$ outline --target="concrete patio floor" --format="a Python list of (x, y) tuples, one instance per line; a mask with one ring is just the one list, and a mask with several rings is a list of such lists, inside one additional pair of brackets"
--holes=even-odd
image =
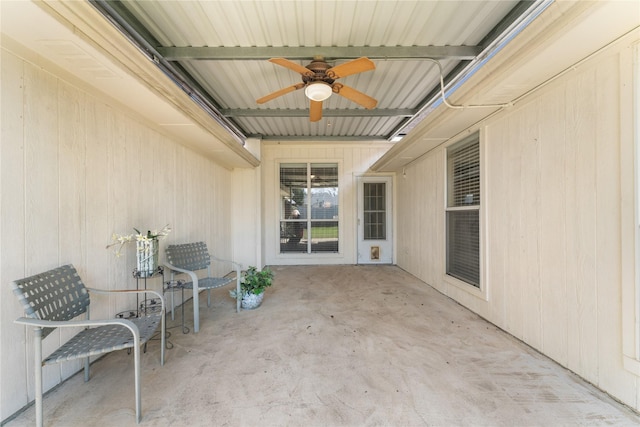
[[(215, 290), (211, 309), (201, 298), (201, 331), (182, 335), (179, 328), (170, 329), (173, 348), (168, 350), (164, 368), (159, 363), (159, 341), (152, 341), (142, 359), (142, 426), (553, 426), (640, 425), (640, 416), (563, 368), (395, 266), (275, 266), (275, 285), (268, 290), (261, 308), (237, 314), (227, 289)], [(135, 422), (132, 356), (121, 350), (105, 356), (92, 365), (91, 380), (85, 384), (81, 372), (44, 396), (44, 418), (46, 426), (134, 426)], [(7, 423), (7, 427), (35, 425), (34, 407), (29, 408)], [(186, 304), (188, 327), (192, 326), (190, 299)], [(169, 326), (180, 324), (178, 316)]]

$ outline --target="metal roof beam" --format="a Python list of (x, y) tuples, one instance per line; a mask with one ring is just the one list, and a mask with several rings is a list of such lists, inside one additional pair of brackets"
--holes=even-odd
[(293, 60), (309, 60), (317, 56), (328, 58), (353, 59), (366, 56), (370, 59), (413, 59), (417, 60), (421, 58), (471, 60), (481, 53), (482, 49), (480, 46), (383, 46), (377, 47), (365, 46), (355, 47), (157, 47), (156, 49), (164, 59), (171, 61), (206, 60), (266, 60), (270, 58), (283, 57)]
[(249, 137), (260, 139), (263, 141), (281, 141), (302, 142), (306, 141), (317, 142), (335, 141), (336, 142), (381, 142), (388, 143), (389, 141), (386, 137), (380, 136), (327, 136), (307, 135), (302, 136), (298, 135), (285, 136), (283, 135), (262, 135), (258, 134), (256, 135), (249, 135)]
[[(374, 109), (370, 110), (360, 109), (339, 109), (337, 110), (327, 109), (322, 111), (323, 117), (410, 117), (417, 113), (418, 109)], [(218, 111), (225, 117), (309, 117), (309, 109), (222, 109)]]

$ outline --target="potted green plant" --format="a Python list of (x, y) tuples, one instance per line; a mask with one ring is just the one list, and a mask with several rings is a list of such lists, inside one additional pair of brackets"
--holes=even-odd
[(259, 272), (255, 266), (250, 266), (246, 272), (244, 272), (240, 280), (241, 291), (241, 295), (237, 295), (236, 290), (231, 290), (230, 293), (231, 297), (236, 298), (241, 298), (241, 307), (244, 309), (253, 309), (259, 307), (263, 299), (265, 289), (272, 285), (274, 275), (273, 271), (266, 267)]

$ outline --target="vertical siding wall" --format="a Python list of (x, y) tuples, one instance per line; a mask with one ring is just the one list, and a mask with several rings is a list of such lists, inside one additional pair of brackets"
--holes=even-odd
[[(371, 165), (390, 148), (390, 144), (384, 143), (369, 144), (344, 142), (339, 145), (334, 143), (326, 145), (302, 142), (298, 144), (291, 143), (283, 144), (264, 144), (262, 152), (263, 218), (262, 225), (265, 263), (272, 265), (284, 264), (288, 265), (301, 264), (353, 264), (357, 262), (356, 243), (357, 176), (366, 173)], [(339, 254), (289, 254), (283, 255), (279, 254), (279, 222), (280, 216), (279, 163), (296, 163), (297, 162), (334, 162), (339, 164), (340, 235)]]
[[(67, 263), (73, 263), (89, 286), (108, 289), (136, 287), (130, 273), (135, 268), (133, 247), (128, 248), (120, 259), (104, 248), (114, 232), (130, 233), (134, 227), (144, 230), (171, 225), (174, 231), (161, 244), (161, 251), (167, 243), (203, 240), (220, 256), (230, 258), (232, 254), (230, 223), (231, 172), (182, 147), (129, 115), (98, 100), (59, 78), (1, 49), (1, 116), (2, 130), (0, 152), (1, 189), (0, 256), (0, 341), (1, 348), (0, 381), (0, 419), (5, 419), (33, 399), (33, 356), (32, 333), (12, 322), (23, 313), (10, 289), (10, 281)], [(45, 367), (44, 380), (45, 391), (80, 370), (80, 363), (68, 363)], [(131, 302), (107, 300), (105, 305), (92, 304), (92, 317), (110, 316), (131, 306)], [(43, 352), (49, 353), (71, 334), (66, 331), (53, 333), (44, 341)], [(160, 279), (153, 279), (152, 287), (160, 289)]]
[(621, 139), (620, 108), (633, 108), (630, 104), (621, 106), (621, 92), (630, 89), (630, 82), (621, 83), (621, 74), (631, 75), (630, 70), (621, 70), (621, 50), (608, 52), (561, 77), (523, 102), (482, 124), (484, 194), (482, 198), (484, 223), (484, 284), (488, 290), (488, 301), (447, 283), (444, 272), (445, 264), (444, 204), (445, 186), (445, 148), (437, 148), (406, 169), (407, 179), (398, 178), (398, 265), (634, 408), (638, 409), (638, 378), (623, 368), (621, 310), (621, 233), (634, 231), (621, 229), (621, 145), (633, 142)]

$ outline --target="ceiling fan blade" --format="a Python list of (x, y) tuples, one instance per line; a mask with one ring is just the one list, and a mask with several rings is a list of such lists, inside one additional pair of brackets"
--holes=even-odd
[(323, 102), (321, 101), (316, 101), (310, 100), (310, 121), (312, 122), (316, 122), (322, 119), (322, 110)]
[(363, 57), (338, 65), (327, 70), (327, 75), (331, 78), (335, 79), (366, 71), (373, 70), (375, 69), (375, 65), (372, 61), (365, 57)]
[(373, 109), (377, 104), (377, 100), (369, 96), (350, 87), (336, 83), (334, 86), (334, 92), (368, 109)]
[(287, 59), (283, 58), (272, 58), (268, 61), (289, 69), (301, 74), (306, 75), (313, 74), (309, 69), (299, 64)]
[(258, 99), (256, 102), (259, 104), (262, 104), (283, 95), (294, 91), (302, 88), (306, 85), (303, 83), (299, 83), (294, 85), (281, 89), (263, 97)]

